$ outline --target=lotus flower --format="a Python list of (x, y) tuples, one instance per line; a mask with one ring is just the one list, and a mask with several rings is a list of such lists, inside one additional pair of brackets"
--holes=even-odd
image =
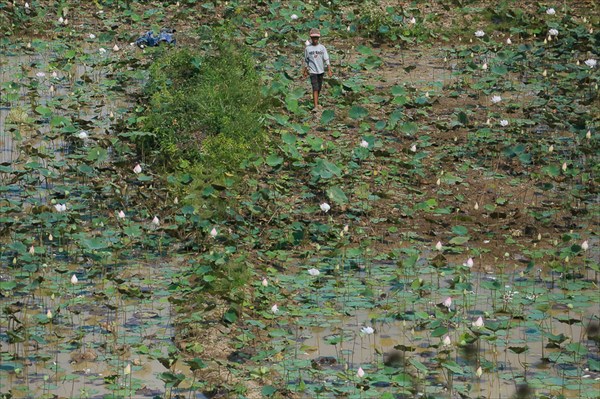
[(158, 217), (156, 216), (155, 215), (151, 222), (153, 225), (158, 226), (159, 226), (160, 222)]
[(62, 16), (60, 16), (58, 20), (59, 24), (63, 24), (65, 20), (64, 20)]
[(48, 309), (46, 315), (46, 316), (48, 319), (52, 319), (53, 317), (53, 315), (50, 309)]
[(126, 216), (124, 212), (125, 211), (120, 210), (117, 215), (119, 219), (124, 219)]
[(344, 225), (343, 230), (344, 233), (348, 233), (349, 229), (349, 226), (348, 225)]
[(551, 153), (554, 151), (554, 146), (552, 145), (550, 145), (548, 149), (548, 152)]
[(491, 102), (495, 104), (500, 102), (501, 100), (502, 102), (502, 98), (500, 96), (496, 95), (491, 98)]
[(54, 205), (54, 206), (57, 212), (62, 212), (66, 211), (66, 205), (64, 204), (58, 204)]
[(77, 135), (78, 138), (84, 140), (88, 138), (89, 137), (87, 132), (85, 130), (81, 130), (83, 131), (80, 131)]
[(479, 209), (479, 205), (477, 201), (474, 206), (474, 209), (477, 210)]
[(30, 255), (34, 255), (35, 253), (35, 249), (33, 245), (29, 248), (28, 254), (29, 253)]
[(480, 367), (478, 367), (476, 371), (476, 375), (478, 378), (482, 376), (483, 372), (482, 368)]
[(36, 75), (38, 77), (42, 78), (46, 76), (46, 74), (44, 72), (40, 71), (41, 72), (37, 72)]
[(476, 328), (482, 328), (484, 326), (484, 322), (481, 316), (476, 320), (476, 321), (472, 323), (472, 326)]
[(106, 53), (106, 49), (104, 48), (100, 48), (99, 51), (101, 53)]
[(138, 174), (142, 172), (142, 169), (140, 165), (139, 164), (135, 164), (137, 165), (133, 168), (133, 172), (136, 174)]
[(356, 374), (358, 378), (363, 378), (365, 375), (365, 373), (363, 369), (361, 368), (363, 367), (359, 367), (358, 371), (357, 369), (357, 374)]
[(591, 139), (591, 130), (588, 130), (586, 133), (586, 139), (589, 139), (587, 140)]
[(315, 268), (312, 268), (308, 270), (309, 275), (314, 276), (318, 276), (320, 275), (320, 271), (319, 270)]
[(49, 234), (48, 239), (49, 241), (53, 241), (53, 235), (51, 234)]
[(416, 144), (414, 144), (410, 147), (410, 151), (412, 152), (416, 152), (417, 151), (417, 147)]
[(487, 70), (488, 68), (488, 67), (487, 63), (484, 63), (481, 68), (484, 70)]
[(587, 240), (586, 240), (581, 244), (581, 248), (585, 251), (587, 251), (589, 249), (589, 245)]
[(131, 365), (129, 362), (126, 367), (124, 369), (124, 375), (128, 375), (131, 374)]
[(478, 37), (483, 37), (485, 36), (485, 32), (481, 30), (477, 30), (475, 33), (475, 36)]
[(510, 37), (506, 39), (506, 44), (510, 45), (511, 43), (512, 45), (512, 42), (510, 38)]
[(320, 203), (320, 208), (323, 212), (327, 213), (331, 208), (329, 204), (327, 203), (322, 203), (321, 205)]
[(299, 17), (295, 14), (293, 14), (290, 16), (291, 20), (297, 20), (298, 18)]
[(121, 50), (120, 49), (116, 43), (113, 47), (113, 51), (117, 52), (117, 51)]
[(559, 32), (558, 31), (558, 30), (553, 28), (548, 31), (548, 35), (552, 37), (553, 36), (557, 36)]
[(568, 166), (566, 162), (565, 161), (562, 165), (562, 171), (565, 172), (567, 171)]
[(441, 241), (438, 241), (435, 246), (436, 250), (441, 251), (443, 247)]
[(271, 312), (275, 314), (278, 313), (279, 309), (278, 310), (278, 306), (279, 305), (275, 304), (271, 307)]
[(452, 303), (452, 299), (451, 297), (447, 297), (442, 303), (442, 305), (449, 309), (451, 308)]
[(442, 344), (443, 342), (443, 346), (450, 346), (451, 344), (451, 340), (449, 336), (447, 334), (443, 339)]
[(368, 148), (369, 147), (369, 143), (365, 140), (363, 139), (360, 143), (360, 147), (364, 148)]
[(261, 283), (261, 284), (263, 287), (267, 287), (268, 285), (268, 280), (265, 278), (264, 277)]
[(76, 275), (74, 274), (73, 274), (70, 280), (71, 284), (75, 285), (76, 284), (78, 283), (78, 279)]
[(474, 262), (472, 258), (468, 258), (466, 262), (462, 265), (470, 268), (472, 268), (474, 264)]
[(366, 327), (361, 328), (361, 332), (367, 335), (370, 335), (374, 333), (374, 329), (373, 328), (369, 326), (364, 326)]
[(501, 120), (500, 123), (501, 126), (504, 127), (508, 126), (509, 124), (508, 120)]
[(546, 14), (551, 15), (555, 15), (556, 13), (555, 9), (553, 8), (549, 8), (546, 10)]
[(409, 21), (409, 23), (414, 25), (415, 23), (416, 25), (416, 21), (415, 17), (412, 17)]
[(213, 238), (215, 238), (218, 234), (218, 232), (215, 227), (213, 227), (210, 232), (210, 236)]
[(92, 40), (96, 38), (96, 36), (92, 33), (90, 33), (88, 37)]
[(583, 62), (590, 68), (592, 68), (596, 67), (597, 63), (597, 60), (595, 59), (589, 59)]

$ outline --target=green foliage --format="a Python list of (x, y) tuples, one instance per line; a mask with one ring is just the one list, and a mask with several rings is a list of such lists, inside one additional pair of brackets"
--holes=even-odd
[(213, 170), (234, 170), (242, 159), (251, 153), (260, 151), (265, 141), (263, 126), (263, 101), (260, 91), (261, 83), (252, 57), (244, 50), (239, 50), (237, 45), (232, 42), (221, 42), (202, 55), (198, 50), (186, 49), (163, 52), (150, 67), (150, 78), (145, 90), (150, 103), (140, 128), (156, 135), (142, 137), (142, 144), (154, 151), (153, 155), (168, 168), (186, 165), (194, 165)]

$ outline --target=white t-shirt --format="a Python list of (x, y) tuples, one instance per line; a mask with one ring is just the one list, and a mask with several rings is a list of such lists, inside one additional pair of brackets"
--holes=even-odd
[(325, 72), (324, 65), (330, 66), (329, 57), (326, 48), (320, 43), (316, 45), (309, 44), (305, 49), (305, 61), (308, 68), (310, 74), (321, 74)]

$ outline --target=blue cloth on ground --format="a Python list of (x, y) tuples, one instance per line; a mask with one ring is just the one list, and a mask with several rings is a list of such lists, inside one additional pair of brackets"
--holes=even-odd
[(176, 44), (176, 39), (173, 37), (174, 29), (162, 29), (158, 35), (155, 35), (153, 31), (149, 31), (147, 32), (139, 38), (135, 42), (138, 47), (147, 46), (151, 47), (158, 46), (161, 42), (165, 42), (169, 44)]

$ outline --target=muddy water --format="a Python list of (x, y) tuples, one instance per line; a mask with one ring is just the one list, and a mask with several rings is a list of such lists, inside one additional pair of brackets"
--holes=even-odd
[[(461, 334), (468, 330), (463, 327), (450, 328), (448, 335), (451, 341), (448, 358), (460, 364), (469, 375), (456, 377), (456, 382), (471, 385), (470, 396), (501, 399), (514, 397), (519, 376), (526, 374), (530, 380), (544, 381), (551, 378), (554, 388), (542, 391), (574, 398), (581, 397), (577, 387), (581, 379), (596, 381), (579, 388), (600, 392), (600, 373), (588, 370), (586, 361), (579, 362), (579, 370), (572, 365), (547, 360), (557, 358), (569, 343), (583, 344), (590, 359), (600, 359), (597, 345), (588, 338), (582, 323), (569, 324), (556, 319), (567, 314), (587, 321), (599, 315), (600, 299), (598, 292), (585, 292), (593, 298), (587, 309), (577, 309), (576, 316), (565, 306), (553, 305), (537, 328), (513, 318), (514, 326), (496, 333), (498, 338), (493, 340), (482, 338), (470, 345), (460, 344)], [(372, 310), (358, 310), (351, 316), (323, 323), (323, 317), (319, 318), (320, 326), (306, 328), (298, 334), (296, 347), (297, 359), (311, 361), (313, 365), (341, 371), (363, 368), (367, 374), (373, 374), (386, 364), (414, 375), (414, 367), (408, 362), (413, 358), (425, 365), (436, 366), (443, 337), (431, 337), (433, 332), (409, 319), (397, 320), (397, 316)], [(486, 321), (495, 321), (493, 301), (494, 293), (481, 287), (478, 283), (493, 278), (486, 275), (478, 275), (474, 286), (476, 302), (469, 305), (470, 311), (462, 316), (469, 322), (476, 320), (479, 315)], [(566, 340), (557, 347), (550, 345), (542, 330), (556, 335), (565, 334)], [(494, 370), (485, 370), (479, 379), (475, 375), (477, 367), (494, 364)], [(443, 390), (447, 389), (447, 382), (439, 375), (433, 385)], [(343, 336), (342, 342), (331, 345), (331, 338)], [(554, 294), (565, 294), (558, 288), (553, 288), (548, 291)], [(361, 331), (366, 327), (372, 327), (375, 331), (371, 334)], [(525, 344), (528, 348), (524, 353), (516, 354)], [(508, 315), (501, 313), (497, 320), (506, 319)], [(519, 295), (517, 287), (507, 290)], [(561, 379), (566, 387), (555, 385)], [(540, 287), (548, 287), (546, 283), (538, 283)], [(465, 310), (455, 309), (459, 314)], [(437, 277), (429, 276), (433, 280)]]

